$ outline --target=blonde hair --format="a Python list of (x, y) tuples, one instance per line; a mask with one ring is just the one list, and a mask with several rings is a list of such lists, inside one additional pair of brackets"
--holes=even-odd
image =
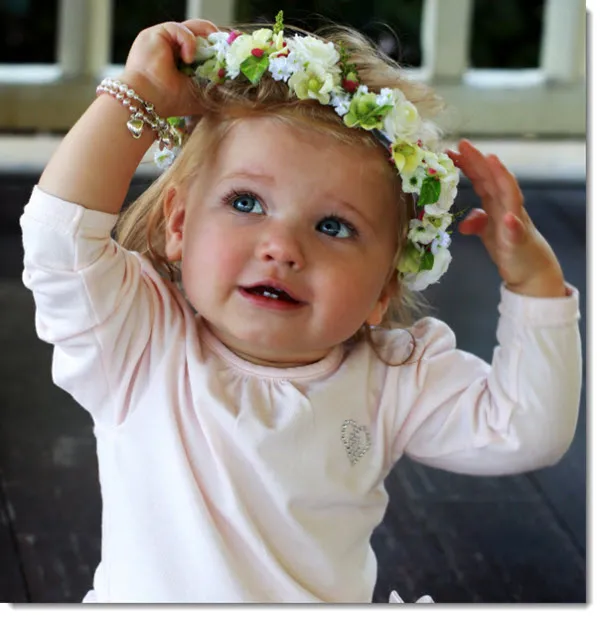
[[(116, 227), (116, 239), (123, 246), (148, 257), (158, 272), (174, 281), (178, 281), (180, 276), (178, 264), (170, 263), (165, 254), (166, 222), (163, 209), (164, 198), (171, 187), (186, 187), (196, 176), (201, 168), (214, 158), (220, 144), (236, 122), (250, 117), (265, 116), (294, 127), (318, 130), (346, 144), (363, 146), (383, 153), (382, 146), (370, 132), (346, 127), (332, 107), (322, 105), (315, 100), (298, 100), (286, 84), (264, 76), (256, 87), (242, 78), (227, 81), (223, 84), (195, 87), (190, 79), (190, 86), (195, 88), (200, 108), (204, 110), (201, 118), (197, 118), (184, 147), (170, 168), (155, 180), (148, 189), (121, 214)], [(349, 61), (355, 64), (361, 81), (372, 91), (388, 88), (400, 89), (417, 108), (423, 120), (427, 139), (430, 144), (438, 141), (441, 133), (432, 120), (442, 109), (442, 102), (427, 85), (408, 80), (400, 66), (378, 52), (364, 36), (349, 28), (329, 27), (316, 34), (323, 40), (342, 44), (349, 53)], [(421, 295), (409, 292), (398, 279), (395, 293), (379, 328), (387, 329), (408, 327), (425, 305)], [(406, 243), (408, 223), (414, 210), (412, 196), (402, 192), (400, 179), (392, 164), (388, 165), (390, 181), (394, 182), (398, 197), (399, 233), (397, 251), (392, 266), (396, 263)], [(348, 342), (352, 344), (364, 339), (375, 349), (369, 326), (365, 325)], [(240, 30), (252, 30), (258, 26), (242, 26)], [(393, 277), (397, 271), (392, 267)]]

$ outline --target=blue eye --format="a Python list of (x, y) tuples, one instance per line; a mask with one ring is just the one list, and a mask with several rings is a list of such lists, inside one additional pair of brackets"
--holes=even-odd
[(257, 198), (251, 194), (237, 194), (230, 199), (231, 207), (240, 212), (247, 213), (260, 214), (264, 213), (262, 206)]
[(339, 238), (349, 238), (357, 235), (354, 227), (336, 216), (330, 216), (323, 219), (318, 223), (317, 228), (320, 231), (332, 237)]

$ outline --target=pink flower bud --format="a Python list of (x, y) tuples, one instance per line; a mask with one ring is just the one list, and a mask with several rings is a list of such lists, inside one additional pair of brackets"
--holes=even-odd
[(344, 79), (342, 82), (342, 87), (348, 92), (352, 94), (356, 91), (359, 85), (358, 81), (354, 81), (349, 79)]
[(262, 58), (264, 54), (265, 53), (263, 49), (257, 48), (255, 48), (251, 50), (251, 54), (255, 57), (258, 58)]
[(232, 31), (229, 35), (227, 41), (227, 42), (230, 46), (240, 35), (241, 37), (241, 32), (236, 31)]
[(225, 68), (220, 68), (218, 72), (218, 77), (221, 79), (225, 78), (226, 72)]

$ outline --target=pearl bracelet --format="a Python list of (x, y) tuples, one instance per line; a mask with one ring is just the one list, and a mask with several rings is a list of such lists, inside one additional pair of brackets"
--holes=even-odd
[(129, 86), (117, 80), (106, 78), (96, 87), (96, 95), (107, 93), (127, 107), (131, 114), (126, 126), (132, 136), (137, 140), (141, 137), (145, 124), (156, 133), (160, 148), (164, 147), (171, 149), (181, 146), (181, 135), (168, 121), (160, 117), (154, 110), (153, 104), (146, 102)]

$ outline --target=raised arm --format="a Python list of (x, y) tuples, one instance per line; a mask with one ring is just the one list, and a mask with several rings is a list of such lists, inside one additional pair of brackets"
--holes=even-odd
[(395, 457), (406, 454), (423, 463), (453, 471), (475, 474), (494, 474), (517, 473), (555, 463), (567, 450), (573, 438), (577, 421), (582, 379), (581, 343), (578, 326), (579, 310), (577, 290), (566, 285), (557, 257), (532, 222), (524, 207), (522, 194), (515, 178), (494, 155), (485, 156), (467, 141), (459, 143), (459, 153), (448, 153), (472, 182), (475, 192), (482, 198), (482, 209), (475, 209), (458, 227), (462, 233), (479, 236), (504, 281), (497, 334), (499, 345), (495, 350), (491, 366), (475, 356), (457, 350), (454, 335), (447, 326), (435, 320), (424, 320), (414, 329), (421, 346), (413, 377), (402, 392), (410, 408), (408, 415), (399, 415), (394, 450)]
[[(115, 214), (120, 211), (135, 170), (156, 136), (147, 126), (136, 140), (126, 126), (132, 112), (109, 94), (104, 94), (98, 97), (68, 133), (46, 167), (38, 184), (44, 192), (90, 209)], [(169, 22), (146, 29), (137, 36), (129, 53), (124, 72), (118, 79), (132, 88), (141, 99), (152, 104), (160, 117), (192, 115), (199, 112), (190, 79), (177, 70), (177, 61), (180, 57), (185, 62), (193, 61), (196, 51), (196, 38), (217, 30), (216, 25), (204, 20), (194, 19), (181, 23)]]

